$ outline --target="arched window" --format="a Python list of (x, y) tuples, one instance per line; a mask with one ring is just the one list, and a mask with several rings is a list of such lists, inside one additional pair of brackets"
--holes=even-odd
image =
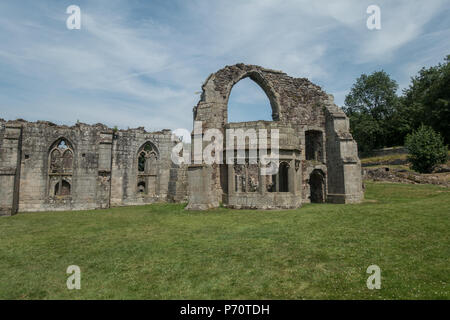
[(159, 152), (154, 144), (150, 142), (146, 142), (140, 149), (138, 155), (138, 169), (139, 173), (150, 174), (155, 171), (155, 167)]
[(306, 160), (324, 161), (323, 160), (323, 136), (321, 131), (311, 130), (309, 130), (305, 132), (305, 156)]
[(149, 142), (144, 143), (138, 151), (138, 160), (137, 166), (138, 170), (137, 177), (137, 193), (142, 196), (147, 195), (152, 196), (156, 194), (157, 188), (156, 189), (159, 169), (159, 152), (156, 146), (152, 142), (148, 141)]
[(66, 197), (71, 195), (71, 187), (73, 171), (73, 156), (74, 158), (73, 148), (70, 142), (64, 138), (60, 138), (51, 145), (49, 153), (49, 192), (50, 196)]
[(263, 120), (272, 121), (272, 108), (269, 99), (263, 89), (254, 81), (249, 78), (244, 78), (234, 85), (231, 91), (228, 102), (228, 122), (239, 122)]

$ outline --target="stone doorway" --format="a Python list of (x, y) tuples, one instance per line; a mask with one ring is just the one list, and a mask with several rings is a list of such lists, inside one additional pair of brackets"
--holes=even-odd
[(324, 173), (320, 170), (315, 169), (311, 174), (309, 179), (310, 193), (310, 199), (311, 203), (324, 203), (325, 201), (325, 188), (324, 177), (325, 177)]

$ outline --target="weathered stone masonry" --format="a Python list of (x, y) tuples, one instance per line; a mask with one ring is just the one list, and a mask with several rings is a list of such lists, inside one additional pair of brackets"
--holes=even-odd
[[(113, 206), (145, 204), (146, 203), (186, 200), (185, 172), (171, 163), (170, 154), (173, 144), (170, 130), (148, 133), (142, 128), (127, 130), (113, 130), (103, 125), (99, 124), (93, 126), (80, 123), (72, 127), (60, 126), (47, 122), (6, 121), (0, 120), (0, 214), (9, 215), (18, 212), (107, 208)], [(176, 177), (176, 181), (171, 181), (171, 177)]]
[[(204, 130), (214, 128), (224, 132), (229, 128), (256, 129), (280, 129), (280, 146), (279, 173), (275, 176), (267, 178), (257, 174), (260, 168), (252, 168), (250, 163), (239, 166), (231, 164), (221, 165), (196, 164), (188, 170), (189, 199), (188, 209), (204, 209), (216, 207), (221, 203), (231, 208), (256, 208), (260, 209), (281, 208), (296, 208), (306, 202), (320, 202), (349, 203), (361, 201), (363, 194), (360, 162), (357, 153), (357, 146), (349, 131), (349, 122), (344, 112), (335, 105), (332, 97), (304, 78), (293, 78), (280, 71), (271, 70), (253, 65), (238, 64), (226, 67), (209, 76), (203, 85), (202, 97), (194, 110), (194, 121), (202, 121)], [(236, 83), (247, 77), (253, 80), (263, 89), (270, 101), (273, 121), (261, 121), (237, 123), (227, 123), (227, 106), (231, 90)], [(248, 145), (245, 148), (248, 155), (250, 149)], [(224, 151), (227, 144), (224, 140)], [(246, 186), (258, 186), (251, 188)]]

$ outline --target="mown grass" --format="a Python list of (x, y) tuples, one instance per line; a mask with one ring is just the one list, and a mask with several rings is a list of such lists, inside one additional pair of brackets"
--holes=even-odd
[[(417, 299), (449, 299), (449, 263), (450, 197), (448, 189), (430, 185), (383, 184), (366, 182), (366, 199), (364, 203), (352, 205), (311, 204), (297, 210), (277, 211), (240, 211), (221, 208), (204, 212), (186, 212), (181, 204), (167, 204), (78, 212), (58, 212), (23, 214), (0, 218), (0, 298), (5, 299)], [(381, 268), (382, 286), (380, 290), (370, 290), (366, 288), (367, 266), (375, 264)], [(70, 265), (78, 265), (81, 269), (81, 290), (68, 290), (66, 268)]]

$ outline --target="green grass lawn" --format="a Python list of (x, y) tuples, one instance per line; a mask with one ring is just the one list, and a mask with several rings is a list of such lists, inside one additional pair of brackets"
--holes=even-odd
[[(181, 204), (165, 204), (91, 211), (35, 213), (0, 218), (0, 298), (5, 299), (417, 299), (449, 299), (450, 217), (450, 194), (448, 189), (430, 185), (407, 185), (372, 183), (366, 182), (366, 202), (354, 205), (311, 204), (297, 210), (275, 211), (246, 211), (219, 209), (202, 212), (185, 211)], [(382, 282), (380, 290), (370, 290), (366, 288), (367, 266), (375, 264), (381, 268)], [(68, 290), (66, 268), (70, 265), (78, 265), (81, 269), (81, 290)]]

